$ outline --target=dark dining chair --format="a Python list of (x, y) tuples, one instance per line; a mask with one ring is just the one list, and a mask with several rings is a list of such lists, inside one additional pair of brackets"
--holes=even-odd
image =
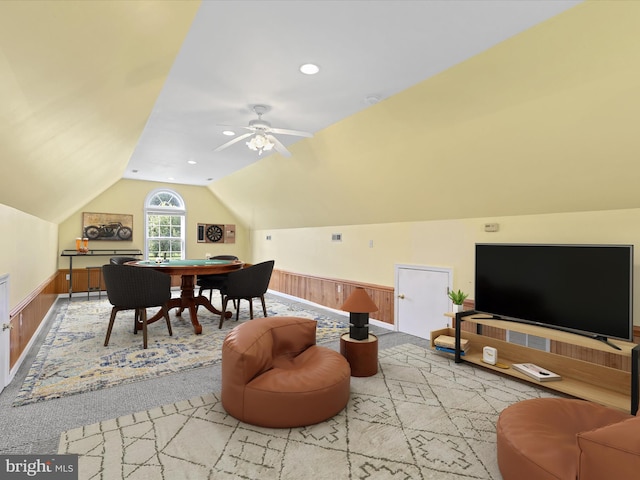
[(170, 336), (172, 336), (172, 330), (167, 307), (167, 303), (171, 297), (171, 276), (152, 269), (133, 266), (108, 264), (101, 267), (109, 301), (113, 306), (111, 313), (104, 346), (108, 345), (117, 312), (124, 310), (135, 310), (134, 321), (134, 333), (137, 333), (138, 326), (141, 322), (143, 334), (143, 348), (147, 349), (147, 316), (146, 309), (152, 307), (161, 307)]
[(122, 265), (127, 262), (136, 261), (140, 260), (139, 259), (134, 257), (122, 256), (118, 256), (114, 257), (110, 257), (110, 264), (117, 265)]
[(221, 328), (226, 315), (226, 308), (229, 300), (238, 300), (236, 311), (236, 322), (239, 317), (240, 301), (244, 299), (249, 301), (250, 311), (250, 318), (253, 319), (253, 298), (260, 298), (262, 305), (264, 315), (266, 318), (267, 314), (264, 296), (267, 290), (274, 266), (275, 261), (271, 260), (228, 273), (226, 280), (220, 289), (222, 300), (222, 308), (219, 326)]
[[(227, 278), (228, 273), (219, 274), (199, 275), (197, 277), (196, 284), (199, 288), (198, 295), (200, 296), (204, 290), (209, 290), (209, 300), (211, 303), (212, 297), (212, 290), (220, 290)], [(230, 255), (219, 255), (210, 258), (213, 260), (223, 260), (236, 261), (240, 259), (236, 256)], [(234, 308), (236, 308), (235, 300), (233, 301)]]

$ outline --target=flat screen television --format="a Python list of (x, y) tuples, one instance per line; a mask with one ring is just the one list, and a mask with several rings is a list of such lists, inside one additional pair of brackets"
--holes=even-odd
[(476, 244), (475, 259), (475, 311), (489, 314), (496, 318), (534, 324), (592, 337), (606, 342), (609, 337), (629, 341), (633, 340), (633, 245), (562, 245), (540, 244)]

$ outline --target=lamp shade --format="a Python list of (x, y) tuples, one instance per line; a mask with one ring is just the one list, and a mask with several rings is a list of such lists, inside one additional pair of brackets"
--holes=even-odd
[(377, 311), (379, 309), (362, 287), (356, 287), (341, 307), (341, 310), (353, 313), (369, 313)]

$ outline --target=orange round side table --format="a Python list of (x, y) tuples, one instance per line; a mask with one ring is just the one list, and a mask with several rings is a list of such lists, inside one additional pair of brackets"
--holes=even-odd
[(375, 375), (378, 370), (378, 340), (376, 336), (372, 334), (368, 334), (368, 339), (362, 340), (357, 340), (350, 338), (349, 333), (344, 333), (340, 339), (340, 352), (347, 360), (351, 368), (351, 376), (360, 377), (365, 377)]

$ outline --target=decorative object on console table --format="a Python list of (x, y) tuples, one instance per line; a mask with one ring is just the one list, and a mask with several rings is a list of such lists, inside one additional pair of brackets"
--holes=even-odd
[(351, 375), (358, 377), (372, 376), (377, 373), (378, 361), (378, 340), (376, 336), (368, 332), (369, 313), (377, 311), (377, 306), (362, 287), (356, 287), (344, 303), (340, 309), (350, 312), (350, 329), (349, 334), (342, 334), (340, 341), (340, 352), (347, 360), (351, 367)]
[(76, 237), (76, 252), (79, 254), (87, 254), (89, 250), (88, 245), (88, 238), (82, 238), (78, 237), (77, 239)]

